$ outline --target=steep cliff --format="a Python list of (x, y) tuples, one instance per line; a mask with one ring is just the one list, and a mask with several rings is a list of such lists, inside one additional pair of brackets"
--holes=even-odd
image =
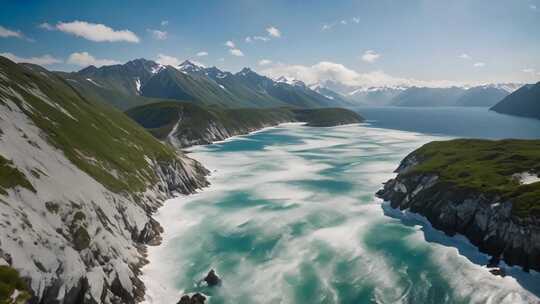
[(32, 295), (30, 303), (134, 303), (143, 298), (144, 287), (139, 278), (140, 266), (145, 263), (145, 244), (159, 242), (160, 225), (150, 216), (165, 200), (176, 193), (189, 194), (206, 185), (206, 170), (197, 162), (161, 143), (119, 111), (81, 96), (68, 82), (40, 67), (31, 65), (19, 65), (0, 57), (0, 265), (16, 270), (29, 288)]
[(499, 141), (473, 140), (455, 140), (444, 142), (432, 142), (413, 152), (404, 159), (396, 171), (397, 177), (388, 181), (377, 195), (390, 203), (393, 208), (406, 209), (424, 216), (437, 228), (450, 235), (458, 233), (464, 235), (483, 252), (502, 259), (508, 264), (521, 266), (526, 270), (532, 269), (540, 270), (540, 177), (540, 141), (509, 140)]

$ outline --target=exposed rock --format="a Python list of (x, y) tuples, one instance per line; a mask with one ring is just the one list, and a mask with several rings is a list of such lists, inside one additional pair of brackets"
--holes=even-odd
[(494, 275), (497, 276), (505, 277), (506, 275), (505, 271), (503, 270), (505, 269), (499, 268), (493, 268), (495, 269), (490, 269), (489, 272)]
[(214, 270), (212, 270), (214, 269), (210, 270), (206, 277), (205, 276), (204, 280), (208, 285), (209, 286), (215, 286), (219, 284), (220, 284), (221, 280), (216, 274)]
[(189, 295), (185, 295), (176, 303), (179, 304), (204, 304), (206, 300), (206, 297), (205, 297), (199, 293), (196, 293), (191, 296), (191, 298)]
[(431, 173), (416, 173), (410, 169), (421, 162), (412, 154), (405, 158), (397, 170), (397, 177), (386, 182), (383, 188), (377, 192), (377, 196), (389, 202), (392, 208), (397, 208), (421, 214), (427, 218), (434, 228), (441, 230), (448, 235), (462, 234), (466, 237), (483, 252), (493, 256), (488, 265), (497, 266), (500, 258), (510, 265), (520, 265), (526, 272), (530, 269), (540, 270), (540, 224), (533, 217), (521, 218), (512, 214), (512, 202), (504, 199), (492, 193), (480, 193), (469, 189), (465, 189), (439, 179), (438, 175)]

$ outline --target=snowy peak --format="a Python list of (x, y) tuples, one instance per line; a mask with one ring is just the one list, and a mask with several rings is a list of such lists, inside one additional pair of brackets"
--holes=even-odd
[(178, 66), (176, 68), (180, 71), (184, 73), (195, 73), (200, 72), (204, 70), (204, 66), (196, 64), (188, 60), (186, 60)]
[(293, 86), (297, 86), (306, 87), (305, 83), (292, 77), (280, 76), (282, 77), (277, 78), (275, 81), (279, 83), (285, 83)]

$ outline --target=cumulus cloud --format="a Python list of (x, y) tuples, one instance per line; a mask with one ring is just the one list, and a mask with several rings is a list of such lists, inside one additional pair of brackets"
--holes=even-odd
[(281, 32), (276, 27), (272, 26), (269, 27), (265, 29), (271, 37), (273, 37), (277, 38), (281, 37)]
[(231, 55), (240, 57), (244, 56), (244, 53), (239, 49), (238, 49), (233, 41), (229, 40), (230, 41), (226, 41), (225, 46), (227, 46), (229, 48), (229, 52)]
[(327, 81), (332, 81), (341, 83), (348, 86), (371, 86), (400, 85), (438, 87), (446, 87), (460, 84), (455, 82), (443, 80), (427, 81), (396, 77), (389, 75), (382, 71), (377, 70), (364, 73), (360, 73), (341, 64), (327, 61), (323, 61), (311, 66), (279, 64), (269, 67), (260, 72), (268, 77), (275, 78), (282, 76), (290, 77), (301, 80), (309, 84), (319, 83)]
[(156, 61), (160, 64), (165, 65), (177, 66), (181, 64), (181, 62), (178, 58), (171, 56), (170, 56), (163, 54), (158, 54), (157, 59)]
[(486, 64), (483, 62), (477, 62), (472, 65), (475, 67), (484, 67)]
[(368, 50), (364, 52), (361, 57), (362, 60), (369, 63), (373, 63), (378, 60), (381, 56), (381, 55), (377, 53), (373, 50)]
[(23, 36), (21, 32), (19, 31), (11, 30), (2, 26), (0, 26), (0, 37), (3, 38), (15, 37), (16, 38), (23, 38)]
[(161, 26), (166, 26), (170, 23), (169, 22), (168, 20), (165, 20), (161, 21), (160, 25), (161, 23)]
[(166, 40), (168, 36), (168, 35), (167, 31), (163, 31), (150, 29), (148, 31), (152, 34), (153, 38), (157, 40)]
[(208, 56), (208, 52), (204, 51), (201, 51), (197, 53), (196, 56), (200, 57), (207, 56)]
[(50, 65), (63, 62), (62, 61), (62, 60), (54, 57), (50, 55), (45, 55), (37, 57), (27, 57), (29, 58), (20, 57), (12, 53), (4, 52), (6, 53), (0, 53), (0, 57), (1, 56), (5, 57), (15, 62), (34, 63), (32, 64), (43, 65)]
[(469, 60), (473, 58), (469, 55), (465, 53), (463, 53), (457, 57), (459, 57), (460, 58), (462, 59)]
[(263, 59), (261, 60), (257, 63), (261, 66), (264, 66), (269, 65), (273, 62), (272, 61), (267, 59)]
[(229, 50), (230, 54), (236, 56), (240, 57), (244, 56), (243, 52), (239, 49), (236, 49), (234, 48)]
[(119, 64), (120, 62), (115, 60), (107, 59), (97, 59), (87, 52), (75, 52), (70, 55), (67, 60), (67, 63), (75, 65), (84, 67), (92, 65), (98, 67), (106, 65), (110, 65)]
[(360, 22), (360, 18), (356, 17), (354, 17), (351, 19), (353, 23), (359, 24)]
[(96, 24), (83, 21), (75, 21), (71, 22), (59, 22), (54, 28), (58, 30), (70, 34), (92, 41), (99, 42), (114, 42), (123, 41), (133, 43), (138, 43), (140, 40), (138, 36), (129, 30), (115, 30), (103, 24)]

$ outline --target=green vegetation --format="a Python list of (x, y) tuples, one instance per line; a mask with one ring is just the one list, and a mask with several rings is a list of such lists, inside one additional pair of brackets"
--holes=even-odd
[(215, 124), (230, 134), (240, 134), (267, 126), (285, 122), (293, 122), (297, 121), (306, 122), (311, 126), (329, 126), (350, 123), (357, 123), (364, 120), (356, 113), (349, 110), (337, 108), (305, 109), (296, 109), (283, 107), (279, 108), (260, 109), (252, 108), (230, 109), (202, 107), (190, 103), (168, 102), (162, 102), (141, 106), (130, 110), (126, 113), (158, 138), (163, 139), (170, 133), (177, 121), (181, 120), (181, 131), (187, 139), (194, 140), (204, 138), (209, 129)]
[[(0, 304), (7, 304), (24, 303), (31, 298), (28, 288), (26, 284), (20, 277), (18, 272), (14, 269), (10, 267), (6, 266), (0, 266)], [(12, 297), (16, 289), (19, 293), (15, 300)]]
[[(163, 145), (121, 112), (108, 105), (97, 102), (81, 95), (66, 81), (57, 75), (35, 65), (18, 65), (0, 56), (0, 70), (10, 78), (0, 78), (0, 86), (11, 87), (25, 99), (16, 98), (5, 91), (0, 91), (0, 102), (5, 98), (14, 101), (17, 105), (47, 136), (48, 141), (63, 152), (74, 164), (114, 192), (126, 191), (135, 192), (144, 190), (147, 183), (155, 181), (154, 171), (146, 161), (145, 156), (159, 160), (170, 160), (176, 157), (176, 152), (171, 148)], [(47, 97), (47, 102), (29, 90), (38, 89)], [(24, 185), (23, 181), (19, 180), (15, 183)], [(57, 107), (50, 104), (56, 103)], [(1, 174), (6, 174), (4, 169)], [(31, 106), (31, 111), (27, 105)]]
[(321, 127), (326, 127), (338, 125), (343, 124), (358, 123), (364, 120), (360, 115), (355, 112), (340, 108), (322, 108), (318, 109), (296, 109), (292, 110), (297, 120), (302, 122), (306, 122), (308, 126)]
[(523, 217), (531, 216), (540, 218), (540, 182), (528, 184), (521, 184), (511, 175), (528, 172), (540, 175), (540, 140), (503, 140), (497, 141), (465, 139), (458, 139), (449, 141), (428, 143), (413, 153), (418, 156), (421, 163), (406, 174), (425, 173), (435, 173), (439, 175), (442, 181), (448, 182), (461, 188), (484, 193), (496, 194), (513, 202), (513, 213), (518, 216)]
[(16, 186), (21, 186), (35, 192), (35, 190), (28, 180), (26, 178), (23, 173), (22, 173), (14, 167), (11, 161), (9, 161), (0, 155), (0, 193), (6, 193), (5, 190), (6, 189), (12, 188)]

